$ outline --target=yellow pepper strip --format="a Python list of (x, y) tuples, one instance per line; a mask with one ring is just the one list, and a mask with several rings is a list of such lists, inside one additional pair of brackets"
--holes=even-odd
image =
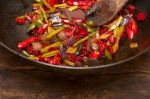
[(63, 43), (59, 42), (56, 42), (52, 44), (41, 49), (40, 51), (41, 53), (45, 53), (49, 51), (50, 48), (58, 47)]
[(72, 6), (68, 8), (68, 11), (73, 11), (79, 8), (77, 7), (79, 6)]
[(77, 51), (77, 47), (69, 47), (67, 51), (67, 53), (73, 54)]
[(75, 63), (72, 62), (66, 59), (65, 58), (64, 62), (66, 65), (75, 66)]
[(110, 29), (108, 30), (110, 31), (114, 29), (119, 26), (121, 22), (123, 19), (123, 18), (124, 17), (120, 16), (118, 18), (111, 23), (107, 25), (104, 26)]
[(50, 33), (47, 35), (45, 37), (46, 40), (50, 40), (52, 37), (56, 35), (64, 29), (64, 27), (60, 27), (60, 28), (56, 30), (51, 33)]
[(40, 9), (41, 10), (46, 21), (48, 24), (48, 20), (45, 12), (42, 6), (43, 5), (39, 5)]
[(108, 38), (111, 34), (106, 34), (108, 33), (100, 35), (100, 39), (104, 39)]
[(56, 51), (53, 51), (43, 54), (42, 57), (47, 58), (55, 56), (58, 52), (59, 54), (59, 50), (54, 50)]
[(130, 48), (137, 48), (138, 47), (138, 43), (131, 43), (130, 46)]
[(125, 28), (125, 26), (119, 26), (121, 27), (117, 27), (114, 31), (116, 33), (114, 33), (116, 38), (116, 42), (113, 46), (113, 49), (114, 53), (118, 50), (119, 46), (119, 43), (121, 36), (122, 35)]
[(48, 33), (50, 33), (54, 31), (55, 31), (55, 29), (49, 26), (48, 27)]
[(22, 53), (27, 56), (31, 56), (30, 55), (27, 51), (23, 50)]
[(63, 4), (57, 4), (56, 3), (55, 8), (65, 8), (69, 6), (65, 3), (61, 3)]
[(32, 55), (31, 54), (28, 58), (32, 60), (38, 60), (38, 57)]
[(88, 38), (93, 36), (96, 32), (92, 32), (92, 33), (85, 37), (80, 40), (73, 45), (73, 47), (76, 47), (83, 42), (87, 40), (88, 40)]
[(51, 7), (50, 4), (48, 4), (46, 0), (42, 0), (43, 4), (44, 3), (47, 8), (49, 8), (51, 13), (53, 13), (55, 11), (55, 7)]

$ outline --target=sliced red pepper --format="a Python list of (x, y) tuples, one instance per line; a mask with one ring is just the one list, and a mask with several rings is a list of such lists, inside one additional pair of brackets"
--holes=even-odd
[(53, 59), (52, 62), (52, 63), (56, 65), (60, 64), (61, 58), (59, 54), (56, 54)]
[(139, 12), (136, 18), (137, 21), (144, 21), (146, 19), (147, 15), (147, 13), (145, 12)]
[(25, 23), (25, 17), (23, 16), (21, 17), (17, 17), (16, 20), (17, 24), (22, 25), (26, 24)]
[(57, 0), (46, 0), (48, 4), (49, 3), (52, 7), (53, 6), (57, 3)]
[(89, 57), (92, 59), (98, 59), (100, 56), (100, 52), (96, 51), (94, 51), (90, 53)]
[(27, 39), (23, 41), (18, 44), (18, 48), (22, 49), (27, 47), (28, 46), (33, 42), (39, 41), (41, 39), (38, 37), (31, 37), (27, 38)]
[(134, 35), (134, 33), (132, 29), (127, 26), (126, 25), (126, 30), (127, 36), (129, 40), (133, 39)]

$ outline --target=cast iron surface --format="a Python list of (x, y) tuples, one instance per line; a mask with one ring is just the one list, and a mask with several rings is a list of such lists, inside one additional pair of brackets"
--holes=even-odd
[[(22, 55), (20, 50), (16, 47), (18, 42), (22, 41), (24, 39), (28, 36), (26, 32), (27, 31), (27, 27), (25, 26), (21, 26), (17, 25), (15, 21), (15, 17), (19, 15), (23, 15), (26, 11), (30, 11), (31, 6), (32, 4), (32, 0), (0, 0), (0, 40), (0, 44), (12, 52), (24, 58), (30, 60), (23, 55)], [(122, 41), (120, 46), (124, 46), (119, 49), (119, 50), (115, 55), (112, 61), (103, 60), (99, 61), (89, 62), (90, 67), (73, 67), (58, 65), (52, 65), (39, 62), (31, 60), (29, 61), (32, 61), (41, 65), (41, 66), (50, 68), (55, 69), (74, 69), (79, 70), (95, 69), (112, 66), (125, 62), (134, 58), (149, 49), (150, 45), (150, 38), (149, 40), (150, 34), (150, 18), (148, 14), (148, 17), (146, 21), (139, 24), (139, 27), (140, 29), (137, 37), (136, 40), (139, 44), (139, 48), (137, 49), (130, 49), (129, 46), (129, 42), (126, 42)], [(150, 13), (150, 1), (148, 0), (136, 0), (132, 1), (132, 0), (131, 1), (136, 4), (137, 7), (143, 11), (148, 11), (146, 12)]]

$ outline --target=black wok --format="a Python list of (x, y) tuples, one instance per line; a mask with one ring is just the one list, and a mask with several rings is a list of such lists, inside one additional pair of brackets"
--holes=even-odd
[[(19, 15), (23, 15), (26, 11), (30, 11), (32, 0), (0, 0), (0, 44), (6, 48), (10, 51), (24, 58), (25, 59), (30, 60), (24, 56), (18, 48), (17, 50), (17, 43), (21, 41), (28, 36), (26, 32), (27, 30), (26, 26), (21, 26), (17, 25), (15, 21), (15, 17)], [(38, 62), (39, 61), (29, 60), (31, 61), (39, 64), (40, 66), (45, 67), (46, 67), (57, 70), (57, 69), (62, 70), (88, 70), (98, 69), (111, 66), (115, 66), (116, 65), (130, 60), (141, 54), (150, 48), (150, 17), (148, 14), (148, 17), (146, 21), (139, 23), (139, 32), (137, 38), (136, 36), (136, 40), (139, 44), (139, 48), (135, 49), (130, 49), (129, 46), (129, 42), (126, 42), (122, 41), (121, 43), (122, 47), (119, 50), (115, 55), (112, 61), (103, 60), (99, 61), (95, 61), (89, 62), (90, 66), (88, 67), (73, 67), (58, 65), (52, 65), (44, 63)], [(146, 12), (150, 13), (150, 0), (129, 0), (129, 3), (135, 3), (137, 7), (141, 9), (143, 11), (148, 11)]]

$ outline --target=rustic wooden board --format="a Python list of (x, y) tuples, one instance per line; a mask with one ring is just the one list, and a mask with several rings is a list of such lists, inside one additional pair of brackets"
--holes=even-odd
[(96, 74), (83, 76), (73, 77), (71, 75), (67, 75), (60, 76), (62, 75), (57, 75), (57, 76), (49, 71), (43, 69), (39, 69), (34, 65), (15, 55), (9, 52), (5, 49), (1, 47), (0, 48), (0, 99), (150, 99), (150, 51), (147, 52), (141, 56), (131, 61), (105, 70)]

